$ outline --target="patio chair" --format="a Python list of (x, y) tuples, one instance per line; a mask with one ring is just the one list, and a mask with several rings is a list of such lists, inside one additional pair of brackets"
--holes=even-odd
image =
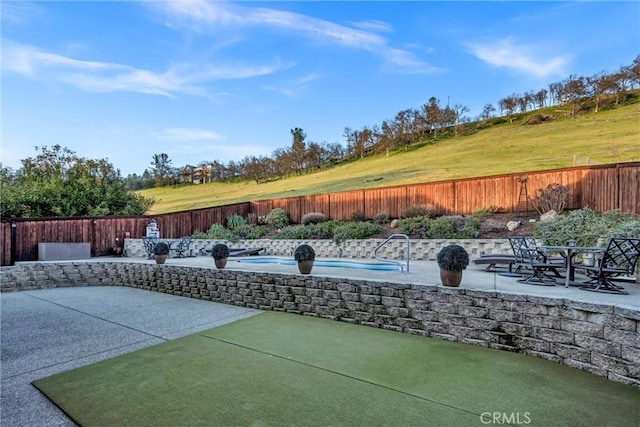
[[(556, 262), (550, 261), (545, 254), (536, 248), (537, 243), (534, 239), (527, 237), (510, 237), (509, 241), (513, 251), (515, 259), (515, 264), (518, 269), (524, 268), (528, 270), (524, 277), (516, 281), (527, 284), (543, 286), (555, 286), (557, 277), (562, 277), (557, 269), (563, 267)], [(554, 274), (551, 276), (547, 273)]]
[(640, 239), (636, 238), (611, 238), (606, 249), (601, 256), (596, 262), (594, 266), (588, 266), (584, 265), (580, 267), (592, 278), (580, 289), (598, 292), (603, 292), (621, 294), (628, 294), (623, 287), (613, 282), (614, 279), (619, 276), (633, 276), (640, 253)]
[(515, 258), (513, 255), (497, 254), (484, 254), (484, 253), (474, 259), (473, 262), (476, 265), (488, 265), (484, 269), (484, 271), (491, 272), (497, 272), (498, 265), (507, 265), (509, 273), (513, 273), (513, 265), (515, 262)]
[(257, 247), (253, 248), (245, 248), (247, 249), (239, 248), (230, 248), (230, 257), (254, 256), (260, 255), (260, 252), (264, 250), (264, 248), (262, 247)]
[(170, 250), (174, 253), (173, 257), (178, 258), (182, 258), (190, 256), (190, 247), (192, 240), (190, 237), (183, 237), (171, 243)]
[(148, 257), (148, 259), (152, 259), (154, 256), (154, 249), (156, 244), (160, 240), (156, 237), (144, 237), (142, 238), (144, 247)]

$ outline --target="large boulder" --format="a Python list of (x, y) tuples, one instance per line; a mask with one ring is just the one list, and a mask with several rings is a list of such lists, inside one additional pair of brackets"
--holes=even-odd
[(507, 221), (506, 227), (509, 231), (513, 231), (520, 227), (522, 225), (522, 221), (509, 221), (508, 223)]
[(540, 221), (543, 222), (552, 220), (557, 217), (558, 213), (553, 209), (545, 213), (540, 216)]

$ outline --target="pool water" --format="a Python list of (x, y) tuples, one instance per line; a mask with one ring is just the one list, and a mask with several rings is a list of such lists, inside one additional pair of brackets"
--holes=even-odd
[[(402, 271), (402, 265), (390, 262), (389, 263), (381, 262), (362, 262), (343, 260), (321, 260), (317, 259), (313, 262), (315, 267), (353, 268), (358, 269), (385, 271)], [(252, 264), (270, 264), (291, 265), (295, 265), (298, 263), (293, 259), (289, 258), (271, 257), (245, 257), (232, 260), (236, 262)]]

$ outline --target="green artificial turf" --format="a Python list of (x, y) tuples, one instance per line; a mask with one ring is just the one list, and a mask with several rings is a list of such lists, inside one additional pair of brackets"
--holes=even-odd
[(269, 312), (217, 328), (36, 381), (34, 385), (82, 426), (172, 426), (195, 425), (218, 426), (412, 426), (423, 425), (456, 426), (483, 425), (495, 413), (514, 424), (526, 424), (535, 426), (588, 425), (636, 426), (640, 418), (640, 390), (552, 362), (522, 355), (327, 320), (282, 313)]

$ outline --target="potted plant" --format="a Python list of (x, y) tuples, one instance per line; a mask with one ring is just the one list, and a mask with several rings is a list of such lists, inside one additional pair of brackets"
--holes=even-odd
[(437, 255), (437, 261), (440, 268), (440, 275), (443, 286), (446, 286), (458, 287), (462, 278), (462, 270), (466, 269), (469, 263), (469, 257), (467, 251), (462, 246), (454, 244), (443, 247)]
[(167, 258), (170, 251), (169, 245), (165, 242), (159, 242), (155, 244), (153, 251), (154, 257), (157, 264), (164, 264)]
[(227, 245), (221, 243), (215, 244), (212, 249), (212, 255), (215, 264), (218, 269), (223, 269), (226, 265), (227, 261), (230, 251)]
[(315, 253), (314, 249), (310, 246), (306, 244), (301, 244), (295, 249), (294, 254), (294, 258), (297, 262), (298, 268), (301, 274), (308, 274), (311, 272), (315, 258)]

